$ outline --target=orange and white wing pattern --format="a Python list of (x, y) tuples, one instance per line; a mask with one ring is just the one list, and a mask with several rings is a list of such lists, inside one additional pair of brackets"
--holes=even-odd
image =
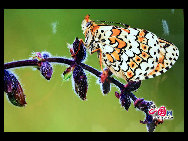
[(158, 37), (153, 33), (149, 31), (141, 29), (127, 27), (123, 28), (121, 27), (103, 24), (97, 24), (89, 19), (87, 15), (82, 23), (82, 28), (84, 32), (85, 36), (85, 44), (91, 54), (94, 51), (99, 49), (102, 54), (102, 61), (105, 66), (110, 69), (111, 72), (118, 77), (125, 79), (126, 81), (130, 81), (143, 80), (157, 76), (165, 72), (174, 65), (179, 55), (179, 51), (177, 47), (173, 44), (165, 40)]

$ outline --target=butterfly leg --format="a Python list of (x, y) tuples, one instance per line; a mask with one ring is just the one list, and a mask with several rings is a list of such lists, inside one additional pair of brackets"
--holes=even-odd
[(112, 76), (112, 72), (108, 69), (105, 69), (104, 71), (102, 64), (102, 52), (100, 48), (97, 49), (91, 52), (93, 53), (99, 51), (100, 51), (99, 54), (100, 66), (102, 71), (101, 78), (101, 82), (103, 83), (109, 80), (107, 79), (111, 74)]
[(91, 53), (93, 53), (99, 51), (100, 51), (100, 53), (99, 57), (101, 70), (104, 72), (102, 65), (102, 52), (100, 48), (97, 49), (92, 51)]

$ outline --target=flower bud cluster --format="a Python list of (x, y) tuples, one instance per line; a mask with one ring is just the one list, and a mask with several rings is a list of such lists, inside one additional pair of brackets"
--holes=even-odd
[(50, 80), (53, 72), (53, 69), (51, 65), (48, 61), (45, 61), (45, 59), (46, 59), (51, 56), (50, 55), (48, 52), (41, 52), (43, 53), (38, 52), (34, 52), (33, 54), (32, 52), (32, 59), (37, 59), (38, 61), (38, 68), (43, 76), (44, 76), (45, 79)]
[(82, 40), (80, 40), (77, 37), (72, 45), (68, 45), (70, 50), (71, 55), (74, 60), (74, 64), (70, 65), (70, 67), (69, 67), (63, 72), (64, 80), (65, 80), (69, 79), (73, 74), (73, 85), (75, 92), (82, 100), (86, 100), (86, 95), (88, 87), (87, 78), (87, 77), (83, 69), (79, 64), (83, 61), (85, 60), (86, 56), (86, 49)]

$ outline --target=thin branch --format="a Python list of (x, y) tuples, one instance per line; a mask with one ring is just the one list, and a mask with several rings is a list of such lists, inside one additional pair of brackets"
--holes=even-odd
[[(8, 69), (17, 67), (32, 66), (38, 66), (38, 62), (40, 62), (36, 59), (32, 60), (24, 60), (18, 61), (7, 63), (4, 64), (4, 69)], [(74, 64), (76, 62), (73, 60), (60, 57), (54, 57), (52, 58), (48, 58), (44, 60), (49, 62), (56, 63), (62, 63), (70, 65)], [(79, 65), (84, 69), (92, 73), (98, 77), (102, 76), (101, 75), (101, 72), (100, 72), (92, 67), (89, 66), (83, 63), (79, 63), (78, 65)], [(111, 82), (113, 83), (121, 89), (125, 86), (124, 85), (112, 77), (110, 77)]]
[[(40, 62), (36, 59), (32, 60), (24, 60), (18, 61), (7, 63), (4, 64), (4, 69), (8, 69), (12, 68), (28, 66), (38, 66), (38, 62)], [(70, 65), (74, 64), (75, 62), (74, 60), (68, 59), (61, 57), (55, 57), (51, 58), (48, 58), (44, 60), (49, 62), (56, 63), (62, 63)], [(100, 78), (100, 77), (102, 73), (90, 66), (83, 63), (80, 63), (76, 65), (79, 65), (84, 69), (92, 73), (98, 77)], [(112, 77), (109, 77), (110, 82), (114, 84), (115, 85), (120, 88), (120, 90), (124, 89), (124, 84), (121, 83), (117, 80)], [(130, 96), (133, 101), (134, 101), (138, 98), (132, 93), (131, 92)]]
[(4, 69), (8, 69), (18, 67), (31, 66), (37, 66), (38, 60), (34, 59), (36, 60), (24, 60), (18, 61), (7, 63), (4, 64)]

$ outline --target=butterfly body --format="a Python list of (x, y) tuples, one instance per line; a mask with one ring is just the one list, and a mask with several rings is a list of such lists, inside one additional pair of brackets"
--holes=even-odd
[(132, 28), (128, 26), (124, 28), (117, 26), (110, 25), (104, 24), (97, 24), (89, 19), (88, 14), (83, 21), (82, 24), (83, 33), (85, 34), (85, 44), (88, 50), (91, 54), (97, 51), (99, 52), (101, 60), (104, 66), (108, 68), (112, 73), (118, 77), (125, 79), (127, 81), (132, 81), (143, 80), (157, 76), (167, 71), (175, 63), (178, 58), (179, 54), (178, 48), (173, 44), (165, 40), (158, 37), (153, 33), (149, 31), (142, 29), (136, 28)]

